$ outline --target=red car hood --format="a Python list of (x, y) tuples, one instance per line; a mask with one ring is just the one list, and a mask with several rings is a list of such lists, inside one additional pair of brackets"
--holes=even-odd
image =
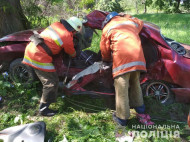
[[(29, 37), (32, 35), (34, 30), (30, 29), (32, 30), (28, 30), (17, 32), (16, 32), (12, 34), (7, 35), (1, 38), (0, 37), (0, 42), (13, 41), (29, 41)], [(36, 30), (40, 33), (43, 29), (38, 29)]]

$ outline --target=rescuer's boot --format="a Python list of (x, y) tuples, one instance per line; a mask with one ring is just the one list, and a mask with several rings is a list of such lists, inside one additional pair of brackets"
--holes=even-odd
[(39, 115), (46, 116), (54, 116), (57, 112), (57, 111), (49, 109), (49, 105), (51, 104), (45, 103), (40, 103)]

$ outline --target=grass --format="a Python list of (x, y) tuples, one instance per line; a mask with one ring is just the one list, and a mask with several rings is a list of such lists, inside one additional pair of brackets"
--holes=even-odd
[(176, 40), (178, 42), (189, 44), (190, 44), (189, 34), (190, 30), (190, 14), (163, 14), (159, 13), (161, 14), (151, 14), (133, 15), (138, 18), (146, 21), (151, 22), (161, 27), (161, 33), (165, 36), (172, 39)]
[[(112, 119), (112, 114), (113, 110), (108, 107), (104, 98), (96, 98), (88, 96), (67, 96), (62, 98), (63, 93), (59, 92), (57, 102), (51, 105), (51, 109), (58, 109), (59, 113), (53, 117), (41, 117), (37, 115), (39, 102), (41, 95), (41, 89), (35, 83), (31, 89), (25, 88), (20, 84), (10, 84), (8, 80), (1, 77), (0, 80), (0, 94), (3, 98), (4, 102), (0, 103), (0, 130), (13, 126), (39, 121), (44, 121), (46, 124), (46, 137), (45, 142), (46, 142), (50, 139), (54, 142), (58, 142), (62, 141), (65, 135), (69, 142), (115, 142), (114, 132), (115, 130), (115, 125)], [(135, 117), (135, 111), (131, 108), (131, 116), (129, 122), (129, 124), (126, 129), (134, 131), (142, 132), (146, 131), (148, 134), (152, 131), (158, 132), (163, 130), (169, 132), (179, 131), (181, 138), (170, 137), (166, 138), (156, 137), (148, 137), (144, 138), (140, 137), (136, 137), (134, 141), (139, 142), (173, 142), (190, 141), (190, 131), (186, 129), (186, 119), (189, 107), (189, 105), (176, 103), (171, 105), (164, 106), (150, 98), (145, 98), (145, 104), (147, 108), (147, 112), (154, 118), (155, 126), (161, 126), (148, 129), (150, 128), (142, 129), (145, 127), (143, 126), (139, 128), (140, 124)], [(148, 14), (144, 15), (133, 15), (146, 21), (149, 21), (158, 25), (161, 27), (164, 36), (174, 39), (179, 42), (190, 44), (190, 38), (187, 36), (190, 29), (189, 22), (190, 14)], [(92, 44), (90, 49), (96, 52), (99, 52), (99, 44), (101, 36), (101, 31), (98, 31), (99, 35), (100, 36), (94, 35)]]
[(93, 39), (91, 45), (91, 47), (89, 47), (89, 50), (91, 50), (97, 53), (100, 49), (99, 49), (101, 37), (102, 32), (100, 31), (102, 30), (96, 30), (97, 32), (97, 34), (93, 34)]
[[(8, 95), (2, 97), (6, 100), (1, 104), (0, 121), (0, 130), (13, 126), (39, 121), (44, 121), (46, 124), (46, 142), (50, 139), (54, 142), (58, 142), (62, 140), (65, 135), (70, 142), (85, 142), (89, 141), (96, 142), (114, 142), (115, 140), (114, 133), (115, 129), (115, 125), (112, 119), (112, 111), (104, 104), (104, 100), (100, 99), (93, 99), (88, 96), (68, 96), (64, 98), (61, 97), (62, 94), (60, 93), (56, 104), (52, 104), (51, 109), (59, 109), (59, 114), (53, 117), (42, 117), (37, 115), (38, 107), (38, 103), (37, 98), (39, 98), (40, 94), (37, 89), (32, 89), (36, 91), (35, 95), (31, 95), (26, 93), (25, 95), (19, 95), (20, 90), (24, 90), (25, 89), (20, 87), (16, 86), (11, 90), (19, 93), (11, 93)], [(190, 140), (187, 135), (183, 132), (185, 125), (185, 123), (174, 121), (168, 121), (166, 117), (162, 117), (167, 120), (154, 119), (155, 125), (157, 128), (146, 129), (146, 132), (155, 131), (163, 131), (173, 132), (178, 130), (184, 135), (184, 139)], [(136, 120), (135, 116), (135, 112), (132, 108), (131, 115), (127, 129), (128, 130), (142, 132), (144, 131), (143, 127), (141, 128), (142, 125)], [(134, 139), (136, 142), (143, 141), (141, 142), (162, 141), (166, 142), (169, 141), (180, 141), (183, 139), (175, 138), (164, 139), (162, 138), (138, 138), (138, 137)], [(151, 106), (157, 113), (160, 108), (160, 104), (156, 102), (156, 105), (150, 105), (152, 101), (146, 99), (145, 100), (145, 104)], [(161, 106), (163, 111), (167, 111), (171, 106), (165, 107)], [(177, 128), (163, 128), (164, 125), (171, 127), (172, 126), (177, 126)], [(160, 112), (156, 115), (162, 116), (163, 112)], [(176, 109), (176, 111), (182, 111), (183, 107), (179, 109)], [(90, 107), (85, 106), (88, 104)], [(30, 101), (24, 101), (28, 99)], [(151, 111), (153, 110), (148, 107)], [(31, 89), (27, 90), (31, 91)], [(6, 104), (11, 103), (8, 105)], [(140, 126), (140, 128), (137, 127)]]

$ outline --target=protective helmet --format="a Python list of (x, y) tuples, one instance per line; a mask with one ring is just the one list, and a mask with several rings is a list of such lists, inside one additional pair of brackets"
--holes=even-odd
[(108, 14), (105, 19), (103, 23), (102, 24), (102, 28), (114, 17), (118, 15), (118, 13), (116, 12), (112, 12)]
[(76, 31), (81, 32), (82, 28), (82, 23), (80, 19), (76, 17), (70, 17), (67, 21)]
[(108, 21), (108, 22), (114, 17), (118, 15), (118, 13), (116, 12), (113, 12), (109, 13), (106, 17), (106, 21)]

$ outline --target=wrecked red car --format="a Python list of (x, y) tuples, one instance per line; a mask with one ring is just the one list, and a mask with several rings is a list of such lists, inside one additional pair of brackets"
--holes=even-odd
[[(164, 37), (160, 32), (159, 27), (153, 24), (145, 22), (144, 26), (140, 34), (140, 36), (145, 57), (147, 64), (147, 73), (141, 73), (141, 83), (144, 96), (152, 96), (164, 104), (172, 103), (175, 99), (178, 102), (190, 103), (190, 45), (179, 43), (171, 39)], [(114, 95), (114, 90), (113, 81), (111, 73), (111, 68), (106, 69), (104, 74), (100, 74), (99, 70), (101, 67), (101, 54), (93, 52), (89, 50), (83, 50), (77, 59), (71, 59), (65, 54), (58, 55), (54, 58), (55, 66), (60, 77), (60, 80), (64, 80), (65, 76), (67, 78), (66, 85), (66, 92), (72, 94), (89, 94), (110, 95)], [(27, 67), (21, 63), (26, 45), (29, 41), (29, 37), (33, 34), (32, 30), (28, 30), (8, 35), (0, 39), (0, 71), (3, 72), (7, 71), (15, 82), (17, 78), (21, 82), (26, 82), (35, 79), (35, 75), (31, 68)], [(101, 30), (102, 23), (108, 12), (105, 12), (96, 10), (88, 14), (84, 19), (84, 38), (88, 44), (81, 44), (79, 48), (81, 50), (90, 46), (91, 40), (93, 33), (93, 29)], [(77, 35), (76, 37), (76, 42), (79, 41)], [(88, 89), (93, 87), (93, 91)]]

